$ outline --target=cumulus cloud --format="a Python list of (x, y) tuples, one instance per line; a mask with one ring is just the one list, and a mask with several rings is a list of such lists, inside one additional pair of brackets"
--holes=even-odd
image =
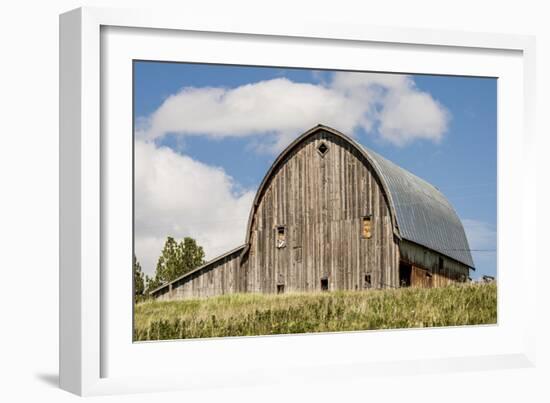
[(380, 137), (400, 147), (416, 139), (439, 141), (447, 130), (450, 113), (429, 94), (418, 89), (411, 77), (404, 75), (336, 72), (332, 74), (327, 82), (317, 84), (294, 82), (286, 78), (277, 78), (244, 85), (234, 88), (208, 87), (187, 87), (167, 98), (156, 111), (140, 120), (137, 136), (143, 140), (153, 140), (169, 133), (185, 135), (204, 135), (214, 137), (253, 137), (260, 150), (266, 149), (274, 153), (279, 151), (300, 133), (318, 123), (323, 123), (351, 135), (360, 129), (370, 132), (377, 132)]
[(166, 147), (156, 147), (153, 143), (136, 140), (135, 145), (135, 247), (136, 255), (146, 273), (150, 274), (154, 272), (159, 254), (168, 235), (180, 239), (186, 236), (193, 236), (205, 249), (208, 260), (235, 247), (244, 242), (247, 219), (254, 196), (254, 191), (248, 190), (242, 191), (237, 184), (223, 169), (206, 165), (187, 156), (179, 154)]

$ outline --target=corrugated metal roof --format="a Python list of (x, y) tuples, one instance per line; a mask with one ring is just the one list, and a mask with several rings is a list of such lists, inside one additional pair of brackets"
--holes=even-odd
[(399, 234), (405, 239), (427, 247), (456, 260), (473, 268), (473, 260), (463, 226), (458, 216), (445, 196), (436, 188), (432, 185), (362, 145), (365, 152), (371, 157), (388, 189), (395, 212)]

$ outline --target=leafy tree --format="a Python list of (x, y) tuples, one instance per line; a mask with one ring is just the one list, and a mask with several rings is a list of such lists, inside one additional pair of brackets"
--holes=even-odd
[(189, 272), (202, 265), (206, 263), (205, 258), (204, 260), (205, 254), (203, 248), (197, 244), (196, 240), (190, 237), (185, 237), (183, 241), (179, 244), (182, 251), (183, 270), (178, 276)]
[(152, 277), (145, 275), (145, 295), (148, 296), (151, 291), (157, 288), (162, 285), (162, 283), (156, 276)]
[(157, 263), (155, 277), (162, 283), (170, 281), (176, 277), (175, 273), (178, 273), (181, 269), (182, 263), (181, 252), (178, 243), (174, 238), (169, 236), (166, 241)]
[(198, 245), (194, 239), (190, 237), (186, 237), (179, 243), (172, 237), (168, 235), (162, 251), (157, 263), (156, 270), (154, 278), (146, 278), (147, 290), (149, 292), (163, 284), (191, 271), (205, 263), (204, 256), (204, 251), (202, 247)]
[(133, 257), (133, 274), (134, 294), (134, 298), (136, 302), (144, 297), (145, 287), (144, 278), (144, 274), (141, 268), (141, 266), (135, 255)]

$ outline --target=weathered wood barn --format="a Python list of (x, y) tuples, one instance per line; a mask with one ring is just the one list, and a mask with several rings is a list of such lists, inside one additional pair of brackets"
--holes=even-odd
[(461, 221), (447, 199), (437, 188), (361, 145), (351, 138), (329, 127), (318, 125), (298, 137), (276, 159), (259, 186), (248, 220), (245, 244), (152, 291), (153, 296), (160, 299), (185, 299), (240, 292), (275, 293), (332, 290), (354, 290), (408, 286), (432, 287), (469, 279), (469, 269), (475, 268)]

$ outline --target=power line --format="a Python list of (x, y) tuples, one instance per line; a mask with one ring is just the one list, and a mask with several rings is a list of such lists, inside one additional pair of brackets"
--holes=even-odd
[(494, 249), (448, 249), (438, 248), (438, 250), (445, 251), (462, 251), (479, 252), (495, 252), (498, 250)]

